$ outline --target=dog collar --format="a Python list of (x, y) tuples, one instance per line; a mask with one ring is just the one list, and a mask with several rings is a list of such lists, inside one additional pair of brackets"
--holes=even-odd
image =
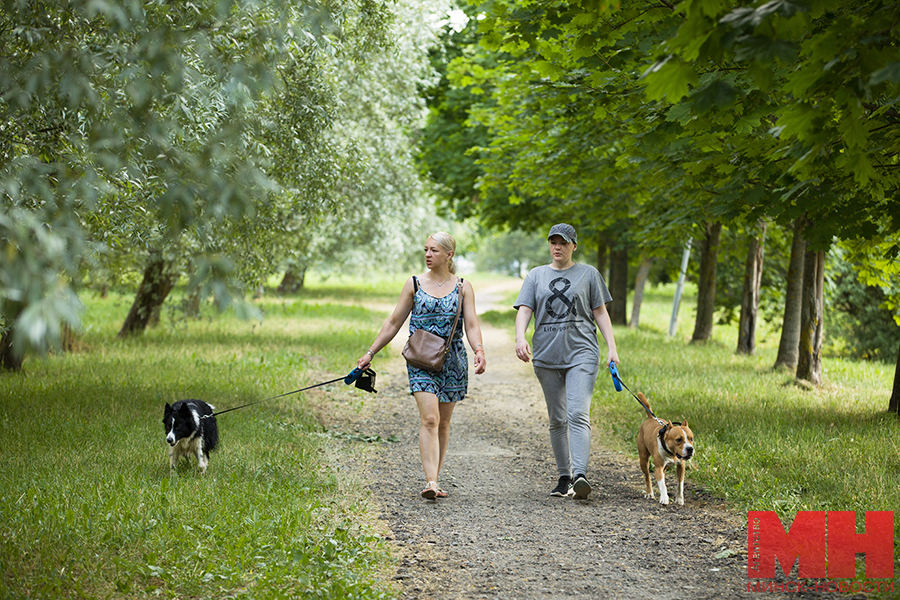
[(666, 454), (673, 457), (677, 458), (676, 454), (672, 453), (668, 448), (665, 442), (665, 434), (667, 431), (669, 425), (665, 422), (662, 422), (662, 427), (658, 433), (659, 443), (660, 450)]

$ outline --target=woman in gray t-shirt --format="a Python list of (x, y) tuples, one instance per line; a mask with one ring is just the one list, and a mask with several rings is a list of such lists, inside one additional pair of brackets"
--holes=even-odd
[[(596, 332), (598, 327), (608, 347), (605, 365), (613, 361), (619, 363), (611, 322), (605, 304), (613, 300), (600, 274), (593, 266), (575, 263), (571, 258), (577, 246), (577, 233), (570, 224), (557, 224), (551, 228), (548, 237), (552, 263), (532, 269), (527, 276), (514, 306), (518, 311), (516, 321), (516, 355), (525, 363), (533, 359), (534, 370), (543, 390), (548, 411), (551, 442), (557, 465), (559, 479), (550, 496), (587, 498), (592, 490), (586, 477), (590, 448), (590, 404), (599, 368), (600, 353)], [(534, 316), (533, 355), (525, 333)]]

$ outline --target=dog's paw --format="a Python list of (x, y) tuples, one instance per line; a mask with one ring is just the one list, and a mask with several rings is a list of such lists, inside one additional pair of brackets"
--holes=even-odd
[(679, 496), (680, 497), (676, 497), (675, 502), (675, 504), (679, 506), (683, 506), (684, 504), (684, 498)]
[(668, 495), (661, 495), (661, 496), (659, 500), (660, 504), (664, 505), (668, 505), (669, 503), (669, 499)]
[(644, 498), (647, 499), (654, 500), (655, 498), (654, 494), (651, 492), (644, 494)]

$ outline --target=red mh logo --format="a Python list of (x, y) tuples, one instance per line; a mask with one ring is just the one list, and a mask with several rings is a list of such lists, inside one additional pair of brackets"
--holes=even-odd
[(777, 558), (786, 577), (799, 559), (798, 574), (799, 578), (854, 578), (856, 574), (856, 553), (864, 553), (866, 558), (865, 578), (894, 578), (894, 513), (890, 511), (866, 511), (865, 533), (856, 534), (856, 513), (852, 511), (799, 511), (787, 533), (784, 529), (775, 511), (750, 511), (748, 515), (748, 578), (775, 578), (775, 558)]

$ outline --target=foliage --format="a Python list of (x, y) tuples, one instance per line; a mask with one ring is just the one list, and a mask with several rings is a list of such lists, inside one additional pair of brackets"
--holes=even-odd
[(356, 2), (204, 2), (173, 5), (122, 0), (115, 2), (10, 2), (0, 17), (0, 80), (4, 81), (0, 118), (0, 238), (4, 243), (0, 308), (8, 326), (18, 317), (14, 346), (46, 348), (60, 320), (76, 325), (78, 305), (69, 282), (104, 255), (103, 268), (111, 274), (134, 266), (146, 252), (165, 252), (171, 261), (190, 262), (192, 277), (224, 307), (238, 299), (241, 275), (262, 270), (269, 234), (284, 215), (321, 205), (322, 178), (335, 160), (316, 139), (330, 101), (316, 78), (316, 60), (319, 55), (380, 43), (386, 13), (382, 2), (367, 0)]
[(897, 350), (900, 345), (900, 310), (888, 308), (890, 296), (896, 298), (900, 292), (900, 288), (897, 284), (881, 286), (867, 285), (860, 280), (859, 265), (847, 261), (847, 253), (840, 246), (834, 250), (831, 262), (833, 266), (829, 289), (831, 306), (837, 311), (835, 325), (829, 328), (830, 336), (838, 338), (848, 354), (856, 358), (895, 363)]
[(479, 271), (486, 272), (494, 272), (517, 277), (524, 277), (530, 269), (549, 262), (549, 254), (546, 240), (541, 236), (519, 231), (509, 231), (500, 233), (486, 234), (481, 238), (478, 251), (474, 256), (475, 263)]
[(737, 138), (741, 159), (768, 173), (767, 182), (777, 186), (777, 201), (755, 207), (771, 216), (791, 218), (803, 210), (815, 223), (813, 242), (819, 247), (830, 245), (832, 235), (845, 239), (866, 239), (875, 234), (880, 223), (888, 232), (900, 229), (900, 205), (893, 199), (900, 181), (896, 165), (900, 141), (894, 132), (897, 116), (894, 106), (900, 80), (900, 54), (894, 22), (896, 7), (894, 2), (808, 0), (734, 6), (697, 1), (683, 3), (678, 30), (660, 44), (656, 62), (646, 71), (647, 95), (673, 104), (671, 109), (704, 125), (724, 125), (722, 133), (735, 129), (741, 118), (759, 124)]
[(468, 125), (487, 132), (488, 142), (471, 148), (482, 171), (473, 185), (480, 193), (464, 210), (475, 211), (489, 226), (535, 228), (537, 223), (566, 219), (613, 241), (639, 242), (643, 253), (662, 253), (683, 241), (698, 224), (713, 218), (739, 230), (763, 217), (784, 226), (805, 212), (815, 225), (807, 231), (816, 249), (830, 246), (833, 238), (870, 239), (881, 221), (888, 232), (897, 230), (898, 139), (894, 134), (898, 64), (893, 2), (808, 0), (733, 5), (697, 0), (676, 3), (581, 1), (538, 3), (522, 0), (471, 1), (484, 15), (478, 22), (478, 50), (464, 46), (446, 69), (456, 91), (470, 94), (450, 107), (468, 111)]
[(333, 208), (302, 226), (300, 234), (308, 245), (291, 257), (293, 264), (325, 271), (371, 272), (373, 260), (387, 260), (379, 265), (408, 270), (413, 265), (420, 266), (420, 247), (429, 233), (448, 227), (434, 215), (432, 191), (420, 175), (415, 159), (415, 140), (420, 134), (426, 110), (420, 91), (434, 84), (435, 74), (428, 60), (428, 53), (438, 45), (439, 34), (449, 25), (446, 17), (452, 4), (445, 0), (404, 0), (393, 7), (395, 20), (389, 32), (392, 44), (367, 50), (353, 69), (338, 56), (329, 67), (339, 100), (339, 107), (328, 139), (346, 159), (332, 190)]

